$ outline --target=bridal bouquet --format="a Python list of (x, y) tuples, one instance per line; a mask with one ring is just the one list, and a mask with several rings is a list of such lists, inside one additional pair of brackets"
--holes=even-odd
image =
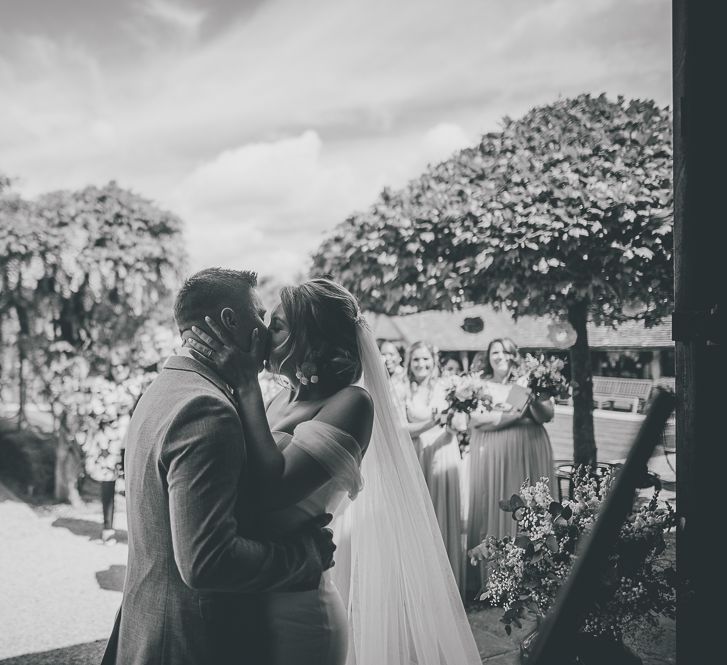
[(444, 397), (446, 404), (445, 408), (441, 411), (440, 420), (441, 424), (449, 427), (459, 433), (466, 433), (468, 428), (469, 416), (473, 411), (479, 408), (492, 409), (492, 399), (485, 387), (484, 382), (475, 374), (464, 374), (451, 376), (444, 380)]
[[(526, 610), (542, 617), (550, 609), (577, 556), (577, 542), (593, 523), (612, 482), (613, 475), (608, 472), (598, 480), (581, 474), (575, 479), (574, 498), (561, 504), (553, 500), (547, 478), (543, 478), (531, 486), (527, 480), (518, 493), (499, 505), (519, 523), (516, 539), (487, 537), (481, 544), (469, 552), (473, 564), (484, 559), (489, 563), (489, 576), (480, 599), (504, 608), (502, 620), (509, 635), (512, 623), (519, 627)], [(668, 503), (659, 501), (657, 490), (650, 501), (634, 510), (623, 525), (617, 542), (610, 553), (608, 574), (602, 579), (600, 591), (594, 599), (594, 608), (580, 628), (584, 634), (617, 642), (640, 629), (657, 628), (659, 615), (674, 617), (676, 572), (658, 558), (666, 548), (664, 535), (675, 523), (675, 513)]]
[(552, 397), (557, 398), (567, 397), (569, 385), (562, 372), (565, 362), (553, 356), (546, 357), (542, 354), (536, 357), (528, 353), (519, 364), (518, 374), (536, 399), (540, 399)]

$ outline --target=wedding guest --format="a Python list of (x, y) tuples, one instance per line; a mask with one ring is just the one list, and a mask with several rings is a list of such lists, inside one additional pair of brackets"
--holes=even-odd
[(454, 357), (448, 357), (442, 364), (442, 377), (458, 375), (462, 373), (462, 367), (459, 360)]
[[(516, 344), (509, 337), (491, 340), (485, 355), (482, 378), (495, 406), (491, 411), (479, 410), (471, 414), (470, 425), (469, 490), (467, 549), (475, 548), (486, 536), (516, 536), (517, 524), (510, 514), (499, 508), (499, 501), (517, 493), (522, 483), (528, 478), (534, 483), (542, 476), (553, 478), (553, 458), (550, 440), (543, 424), (553, 418), (554, 409), (551, 399), (537, 400), (530, 397), (521, 409), (508, 409), (508, 397), (513, 384), (525, 385), (526, 381), (517, 377), (518, 351)], [(467, 585), (468, 591), (478, 591), (487, 573), (481, 565), (480, 575), (470, 574)]]
[(436, 353), (430, 345), (423, 341), (417, 341), (410, 346), (406, 353), (405, 370), (406, 383), (405, 404), (408, 429), (421, 463), (424, 441), (430, 441), (440, 433), (441, 429), (438, 416), (440, 410), (443, 406), (441, 392), (437, 381), (439, 374), (436, 362)]
[(458, 441), (454, 432), (440, 424), (439, 413), (445, 405), (443, 386), (438, 379), (437, 356), (435, 350), (423, 340), (413, 343), (407, 352), (406, 367), (409, 391), (406, 403), (408, 427), (416, 448), (455, 579), (459, 588), (463, 592), (466, 566), (463, 519), (460, 486), (461, 460)]
[(407, 378), (406, 373), (402, 364), (402, 358), (399, 350), (393, 342), (386, 340), (379, 340), (379, 350), (384, 360), (385, 367), (390, 378), (392, 387), (395, 395), (401, 405), (406, 404), (407, 394)]
[(481, 373), (485, 367), (486, 355), (486, 351), (477, 351), (474, 355), (470, 364), (470, 371), (473, 373)]
[(121, 468), (123, 455), (122, 450), (123, 443), (119, 441), (117, 436), (109, 436), (102, 430), (99, 430), (88, 443), (88, 447), (93, 452), (86, 457), (86, 470), (89, 477), (99, 483), (103, 524), (101, 536), (101, 543), (112, 544), (116, 542), (116, 535), (114, 523), (116, 484)]
[[(461, 462), (459, 463), (460, 479), (460, 495), (461, 499), (463, 524), (466, 524), (469, 495), (468, 492), (468, 477), (469, 459), (468, 432), (456, 432), (457, 441), (460, 451)], [(441, 374), (443, 379), (453, 376), (457, 376), (462, 374), (462, 366), (459, 360), (453, 356), (444, 356), (441, 363), (442, 369)]]

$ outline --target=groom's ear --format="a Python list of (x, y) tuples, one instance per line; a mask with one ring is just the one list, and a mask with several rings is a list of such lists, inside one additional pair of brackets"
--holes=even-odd
[(235, 312), (231, 308), (227, 307), (222, 310), (220, 315), (221, 323), (227, 328), (231, 330), (236, 330), (239, 325), (239, 320)]

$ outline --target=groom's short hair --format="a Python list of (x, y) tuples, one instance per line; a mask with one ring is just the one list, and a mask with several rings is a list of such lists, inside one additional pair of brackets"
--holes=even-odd
[(257, 275), (254, 271), (217, 268), (208, 268), (195, 273), (186, 279), (175, 300), (174, 309), (174, 318), (180, 332), (203, 321), (205, 316), (211, 316), (228, 306), (238, 312), (241, 302), (241, 289), (250, 289), (257, 286)]

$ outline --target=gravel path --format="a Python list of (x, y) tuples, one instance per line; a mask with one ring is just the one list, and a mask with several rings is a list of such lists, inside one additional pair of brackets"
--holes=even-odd
[[(100, 545), (101, 520), (99, 502), (92, 502), (80, 510), (64, 505), (31, 507), (17, 498), (0, 481), (0, 665), (90, 665), (99, 663), (120, 602), (127, 554), (123, 499), (117, 497), (115, 526), (121, 538), (116, 545)], [(483, 662), (489, 665), (515, 665), (520, 663), (518, 643), (533, 627), (531, 622), (525, 622), (522, 630), (514, 630), (511, 636), (506, 635), (499, 620), (502, 613), (498, 608), (470, 612), (469, 617)], [(665, 632), (661, 639), (652, 644), (646, 641), (635, 646), (644, 659), (644, 665), (671, 665), (674, 661), (674, 621), (664, 621)]]
[[(98, 662), (105, 640), (109, 634), (120, 602), (126, 559), (126, 546), (123, 542), (113, 545), (103, 545), (97, 540), (101, 529), (99, 505), (92, 504), (80, 511), (66, 506), (54, 506), (47, 509), (34, 509), (16, 498), (5, 486), (0, 483), (0, 632), (0, 663), (18, 665), (53, 663), (57, 665)], [(118, 516), (116, 527), (124, 527), (124, 514)], [(117, 497), (117, 506), (122, 503)]]

